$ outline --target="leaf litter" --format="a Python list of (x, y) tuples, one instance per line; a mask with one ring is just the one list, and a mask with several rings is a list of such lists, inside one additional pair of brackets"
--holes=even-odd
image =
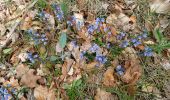
[[(103, 100), (118, 100), (124, 98), (136, 98), (141, 99), (145, 98), (145, 94), (142, 92), (153, 94), (155, 98), (168, 98), (167, 92), (160, 87), (169, 88), (165, 85), (168, 83), (169, 75), (166, 71), (169, 71), (169, 62), (168, 57), (170, 45), (168, 38), (164, 37), (165, 32), (170, 24), (168, 20), (169, 2), (168, 0), (152, 0), (148, 2), (150, 8), (146, 8), (150, 14), (155, 13), (155, 18), (157, 13), (160, 15), (159, 20), (155, 20), (155, 23), (150, 21), (152, 20), (150, 16), (143, 20), (145, 23), (141, 27), (140, 21), (140, 17), (136, 14), (136, 10), (140, 12), (141, 6), (140, 1), (129, 0), (121, 1), (106, 1), (102, 0), (97, 2), (84, 0), (78, 0), (75, 2), (70, 1), (70, 2), (64, 0), (60, 2), (41, 0), (28, 1), (22, 0), (12, 0), (13, 4), (6, 1), (0, 3), (0, 51), (2, 51), (0, 57), (1, 61), (0, 68), (0, 99), (4, 100), (17, 99), (25, 100), (33, 98), (37, 100), (57, 100), (61, 99), (66, 100), (82, 100), (86, 99)], [(154, 78), (160, 78), (160, 82), (162, 77), (165, 77), (165, 83), (161, 84), (154, 84), (155, 82)], [(157, 72), (156, 75), (150, 76), (146, 68), (150, 68)], [(157, 64), (165, 69), (155, 68)], [(164, 73), (160, 74), (162, 69)], [(111, 92), (107, 90), (111, 88)]]

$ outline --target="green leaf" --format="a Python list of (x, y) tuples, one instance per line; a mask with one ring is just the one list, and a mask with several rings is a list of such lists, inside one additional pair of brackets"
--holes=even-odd
[(66, 32), (63, 32), (60, 37), (59, 40), (59, 45), (62, 47), (60, 48), (64, 48), (66, 45), (67, 40), (67, 36)]
[(82, 80), (80, 79), (78, 80), (74, 80), (72, 84), (73, 87), (77, 87), (80, 86), (81, 82), (82, 84)]
[(169, 49), (170, 47), (170, 42), (169, 42), (163, 46), (164, 48), (165, 49)]
[(7, 48), (9, 49), (4, 49), (3, 52), (5, 54), (9, 54), (11, 52), (12, 48)]
[(47, 1), (45, 0), (38, 0), (37, 5), (37, 6), (41, 8), (45, 8), (47, 5)]
[(50, 62), (51, 60), (52, 62), (57, 60), (57, 56), (51, 56), (50, 58)]
[(154, 33), (154, 35), (158, 43), (161, 43), (163, 40), (163, 35), (160, 31), (159, 29), (156, 29)]
[(66, 17), (67, 14), (68, 12), (68, 5), (64, 2), (62, 2), (61, 5), (61, 9)]

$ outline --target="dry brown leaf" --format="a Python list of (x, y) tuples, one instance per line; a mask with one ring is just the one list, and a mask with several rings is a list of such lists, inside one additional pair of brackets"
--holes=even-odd
[(28, 66), (27, 66), (23, 64), (19, 64), (16, 68), (16, 71), (17, 75), (16, 76), (17, 78), (22, 76), (23, 75), (27, 72), (28, 72), (29, 69)]
[(117, 20), (117, 16), (114, 14), (112, 14), (108, 16), (106, 20), (106, 23), (111, 24), (111, 25)]
[(28, 30), (31, 26), (32, 18), (30, 17), (26, 17), (23, 22), (20, 26), (21, 30)]
[(61, 77), (65, 78), (70, 70), (70, 69), (74, 62), (74, 60), (66, 58), (66, 59), (62, 67), (62, 74), (63, 76)]
[(31, 88), (36, 87), (37, 83), (37, 80), (41, 78), (42, 77), (34, 75), (34, 71), (36, 70), (33, 69), (31, 69), (21, 77), (21, 82), (20, 80), (21, 84), (22, 84), (26, 86)]
[(39, 86), (35, 88), (34, 91), (34, 96), (36, 99), (37, 100), (56, 100), (55, 93), (55, 91), (53, 90), (48, 89), (47, 87)]
[(149, 3), (151, 11), (155, 11), (156, 13), (167, 14), (170, 12), (170, 4), (169, 0), (150, 0), (150, 3)]
[(97, 90), (96, 96), (95, 94), (94, 100), (117, 100), (119, 99), (115, 96), (114, 96), (110, 93), (100, 89), (99, 87)]
[(136, 16), (131, 16), (130, 19), (133, 23), (136, 23)]
[(116, 36), (117, 34), (116, 28), (112, 27), (111, 28), (112, 35)]
[(97, 62), (92, 62), (88, 64), (87, 64), (85, 68), (85, 70), (90, 71), (96, 67)]
[(141, 75), (142, 70), (137, 60), (136, 61), (132, 60), (129, 60), (125, 62), (125, 67), (126, 71), (125, 69), (125, 74), (121, 77), (122, 81), (129, 84), (135, 84), (139, 79)]
[(116, 80), (114, 76), (114, 72), (113, 68), (109, 67), (105, 73), (104, 72), (103, 84), (108, 87), (111, 86), (111, 87), (116, 85)]

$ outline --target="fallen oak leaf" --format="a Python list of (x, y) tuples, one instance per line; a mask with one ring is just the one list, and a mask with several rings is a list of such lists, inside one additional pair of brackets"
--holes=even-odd
[(114, 72), (113, 68), (109, 67), (105, 73), (104, 74), (103, 83), (104, 85), (109, 87), (110, 85), (112, 87), (116, 85), (116, 80), (114, 76)]
[(36, 99), (37, 100), (56, 100), (55, 91), (51, 89), (49, 89), (46, 87), (39, 85), (41, 86), (36, 87), (34, 90), (34, 96)]
[(31, 69), (21, 77), (21, 79), (20, 83), (27, 86), (27, 87), (31, 88), (36, 87), (37, 83), (37, 80), (41, 78), (41, 76), (38, 76), (34, 75), (34, 71), (36, 70), (33, 69)]
[(126, 61), (125, 64), (125, 69), (126, 69), (125, 73), (121, 78), (123, 82), (130, 84), (135, 84), (138, 80), (141, 75), (142, 70), (139, 65), (139, 64), (131, 60), (130, 61)]
[(100, 89), (99, 87), (97, 90), (96, 96), (95, 94), (94, 100), (117, 100), (119, 99), (115, 97), (110, 93)]
[(17, 73), (16, 77), (18, 78), (25, 74), (28, 70), (29, 72), (29, 70), (28, 66), (27, 66), (23, 64), (19, 64), (16, 68), (16, 73)]

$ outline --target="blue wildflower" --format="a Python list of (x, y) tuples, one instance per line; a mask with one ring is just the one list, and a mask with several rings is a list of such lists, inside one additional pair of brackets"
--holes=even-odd
[(105, 29), (104, 27), (104, 32), (106, 33), (109, 29), (107, 26)]
[(40, 36), (41, 37), (36, 40), (41, 41), (41, 44), (42, 42), (45, 46), (47, 44), (48, 40), (47, 36), (44, 34), (43, 34)]
[(116, 67), (116, 71), (118, 75), (122, 76), (124, 74), (125, 70), (121, 65), (119, 65)]
[(80, 30), (84, 25), (84, 23), (80, 21), (79, 20), (76, 24), (77, 29)]
[(76, 42), (77, 41), (71, 41), (71, 45), (75, 48), (78, 46)]
[(147, 38), (147, 33), (143, 33), (142, 36), (143, 38)]
[(129, 45), (129, 42), (127, 41), (123, 41), (120, 45), (120, 47), (125, 48)]
[(152, 48), (148, 47), (145, 47), (144, 52), (144, 56), (148, 56), (149, 57), (153, 56), (153, 53)]
[(107, 58), (104, 56), (100, 54), (98, 54), (97, 56), (96, 54), (95, 60), (103, 64), (107, 61)]
[(61, 22), (64, 18), (64, 14), (63, 11), (62, 11), (60, 6), (56, 4), (52, 4), (52, 6), (54, 9), (54, 13), (56, 17), (58, 20), (59, 21)]
[(11, 96), (11, 94), (9, 94), (7, 89), (2, 86), (0, 88), (0, 100), (9, 100), (9, 96)]
[(86, 51), (81, 51), (80, 55), (80, 59), (83, 59), (85, 54), (86, 54)]
[(138, 40), (142, 39), (142, 37), (140, 34), (138, 37), (137, 35), (137, 39), (140, 39)]
[(132, 39), (131, 41), (135, 47), (136, 47), (141, 44), (142, 44), (139, 40), (135, 39)]
[(39, 58), (38, 54), (34, 54), (33, 56), (33, 53), (29, 52), (27, 52), (27, 58), (31, 63), (35, 63), (35, 60)]
[(123, 32), (119, 32), (121, 33), (117, 35), (117, 39), (119, 40), (123, 39), (126, 35), (127, 34)]
[(110, 47), (111, 49), (111, 43), (107, 43), (106, 47), (109, 49)]
[(93, 53), (97, 52), (100, 48), (97, 44), (94, 43), (92, 46), (92, 47), (89, 48), (89, 51)]
[(95, 29), (94, 25), (89, 25), (87, 31), (90, 35), (91, 34), (95, 31)]

